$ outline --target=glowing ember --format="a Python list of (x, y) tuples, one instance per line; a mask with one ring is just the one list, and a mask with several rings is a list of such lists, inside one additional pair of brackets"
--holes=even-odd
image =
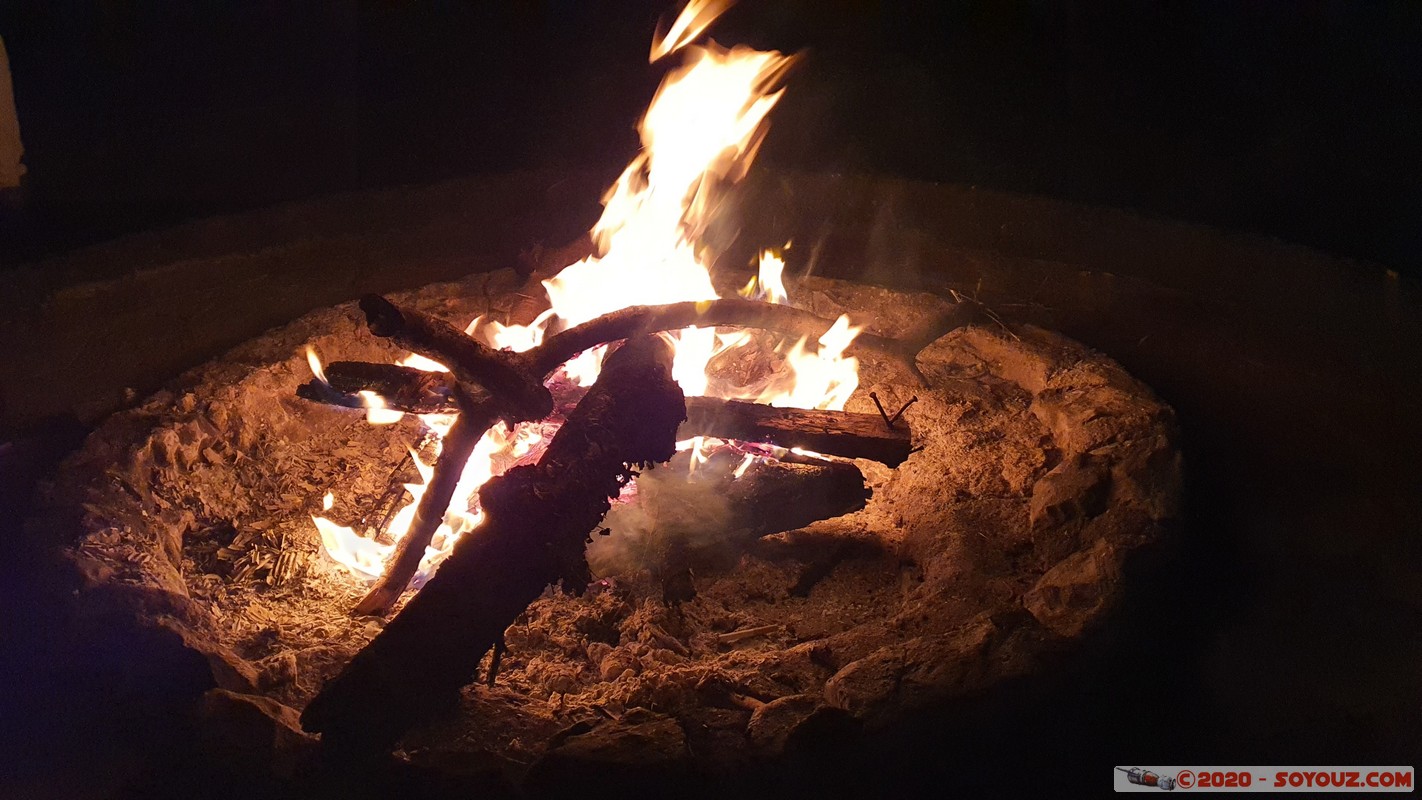
[[(666, 76), (639, 127), (643, 148), (604, 196), (604, 212), (591, 231), (599, 254), (570, 265), (544, 283), (550, 308), (528, 325), (509, 325), (475, 318), (466, 329), (498, 348), (525, 351), (540, 344), (549, 328), (565, 328), (629, 306), (717, 300), (708, 269), (712, 259), (701, 238), (715, 215), (723, 187), (744, 177), (767, 130), (766, 117), (782, 95), (778, 86), (793, 59), (776, 52), (691, 44), (730, 4), (724, 0), (692, 0), (671, 26), (653, 40), (652, 61), (684, 49), (684, 63)], [(767, 386), (727, 392), (729, 396), (783, 406), (840, 410), (858, 383), (856, 359), (841, 355), (859, 331), (842, 317), (811, 350), (803, 338), (784, 353), (785, 367)], [(478, 524), (477, 491), (484, 482), (528, 455), (542, 440), (533, 426), (520, 426), (511, 432), (497, 426), (483, 437), (464, 470), (450, 508), (420, 568), (424, 575), (444, 557), (458, 537)], [(695, 327), (666, 335), (675, 346), (673, 377), (688, 396), (708, 393), (707, 365), (720, 354), (753, 342), (750, 333)], [(321, 517), (312, 517), (332, 558), (361, 574), (377, 578), (393, 549)], [(782, 278), (784, 262), (779, 253), (767, 250), (761, 256), (759, 273), (742, 294), (773, 303), (790, 302)], [(408, 530), (432, 467), (414, 457), (424, 481), (405, 485), (412, 499), (396, 515), (387, 533), (397, 542)], [(605, 346), (581, 354), (563, 367), (564, 377), (584, 387), (597, 378)], [(387, 424), (400, 418), (376, 394), (361, 392), (370, 423)], [(692, 468), (709, 460), (708, 452), (727, 443), (699, 438), (690, 442)], [(427, 371), (447, 371), (443, 365), (413, 354), (399, 363)], [(422, 415), (424, 424), (441, 440), (452, 419)], [(318, 358), (308, 350), (313, 373), (324, 382)], [(743, 474), (755, 456), (747, 455), (736, 474)]]

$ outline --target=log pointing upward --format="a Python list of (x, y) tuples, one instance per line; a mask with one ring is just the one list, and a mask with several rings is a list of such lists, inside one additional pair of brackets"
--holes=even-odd
[(387, 751), (410, 726), (456, 701), (459, 688), (469, 682), (482, 656), (500, 639), (505, 629), (548, 585), (566, 579), (570, 584), (587, 580), (584, 543), (630, 476), (629, 464), (666, 461), (674, 453), (675, 431), (685, 415), (683, 397), (670, 374), (671, 350), (657, 338), (643, 338), (629, 342), (609, 357), (598, 380), (555, 436), (538, 464), (518, 467), (486, 483), (480, 493), (485, 520), (462, 539), (434, 577), (363, 651), (304, 710), (301, 723), (309, 731), (320, 732), (329, 746), (361, 754)]

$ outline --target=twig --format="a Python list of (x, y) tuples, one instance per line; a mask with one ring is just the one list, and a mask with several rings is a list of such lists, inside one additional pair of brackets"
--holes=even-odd
[(893, 424), (885, 410), (876, 392), (871, 391), (869, 395), (876, 407), (884, 422), (886, 428), (893, 430)]
[(502, 657), (506, 649), (506, 642), (502, 635), (494, 642), (490, 659), (490, 663), (485, 680), (485, 685), (489, 687), (495, 687), (496, 679), (500, 666)]
[(888, 422), (889, 427), (892, 429), (894, 425), (902, 416), (907, 409), (909, 407), (918, 401), (918, 397), (915, 394), (910, 400), (903, 404)]
[(375, 504), (375, 509), (385, 509), (381, 516), (379, 523), (375, 526), (373, 538), (379, 539), (385, 533), (399, 506), (400, 499), (405, 490), (399, 476), (408, 464), (412, 463), (413, 457), (408, 452), (392, 471), (387, 483), (387, 488)]
[(499, 405), (491, 396), (476, 400), (468, 396), (462, 387), (456, 385), (455, 396), (462, 409), (445, 438), (440, 456), (430, 478), (429, 484), (417, 507), (410, 529), (397, 545), (395, 553), (386, 563), (384, 572), (376, 584), (355, 608), (355, 614), (382, 615), (388, 613), (416, 573), (427, 548), (442, 523), (466, 464), (479, 440), (499, 418)]
[(780, 626), (775, 624), (769, 624), (718, 635), (718, 640), (720, 644), (732, 645), (750, 639), (756, 638), (779, 630)]

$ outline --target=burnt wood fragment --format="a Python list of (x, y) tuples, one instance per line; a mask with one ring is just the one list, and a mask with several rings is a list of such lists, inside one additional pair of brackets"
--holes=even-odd
[[(777, 445), (848, 458), (864, 458), (895, 466), (903, 463), (912, 448), (912, 432), (907, 424), (896, 422), (892, 429), (877, 415), (850, 412), (780, 408), (760, 404), (703, 397), (686, 398), (688, 417), (678, 432), (678, 439), (705, 436)], [(313, 381), (298, 388), (298, 395), (315, 401), (361, 408), (359, 390), (374, 391), (384, 399), (387, 408), (408, 413), (451, 413), (458, 409), (452, 398), (453, 379), (447, 373), (427, 372), (405, 367), (359, 362), (333, 362), (325, 367), (330, 386)]]
[(456, 394), (462, 409), (443, 440), (441, 452), (431, 475), (429, 485), (419, 502), (408, 532), (401, 538), (380, 579), (355, 608), (356, 614), (381, 615), (389, 612), (416, 573), (426, 551), (443, 521), (465, 467), (479, 441), (499, 419), (499, 405), (491, 398), (472, 399), (456, 388)]
[(911, 432), (906, 424), (890, 429), (878, 415), (833, 411), (781, 408), (752, 403), (693, 397), (687, 399), (688, 418), (678, 435), (682, 438), (698, 435), (771, 444), (849, 458), (866, 458), (897, 467), (908, 457), (912, 444)]

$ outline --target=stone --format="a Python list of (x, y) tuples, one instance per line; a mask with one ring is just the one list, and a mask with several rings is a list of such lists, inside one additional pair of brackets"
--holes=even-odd
[(1095, 460), (1083, 455), (1063, 461), (1055, 467), (1033, 485), (1029, 506), (1029, 520), (1033, 532), (1063, 526), (1099, 515), (1106, 510), (1111, 488), (1110, 471)]
[(240, 768), (264, 772), (269, 770), (279, 775), (290, 775), (305, 758), (314, 753), (318, 739), (301, 731), (298, 711), (269, 698), (217, 688), (203, 694), (200, 710), (204, 748)]
[(810, 724), (822, 717), (842, 715), (843, 711), (830, 705), (821, 694), (798, 694), (778, 698), (757, 708), (751, 715), (747, 727), (747, 736), (758, 751), (766, 755), (777, 755), (783, 752), (791, 738), (804, 726)]
[(1024, 607), (1043, 625), (1061, 636), (1075, 637), (1111, 603), (1119, 582), (1119, 569), (1114, 548), (1104, 539), (1090, 548), (1073, 554), (1046, 572), (1023, 598)]

